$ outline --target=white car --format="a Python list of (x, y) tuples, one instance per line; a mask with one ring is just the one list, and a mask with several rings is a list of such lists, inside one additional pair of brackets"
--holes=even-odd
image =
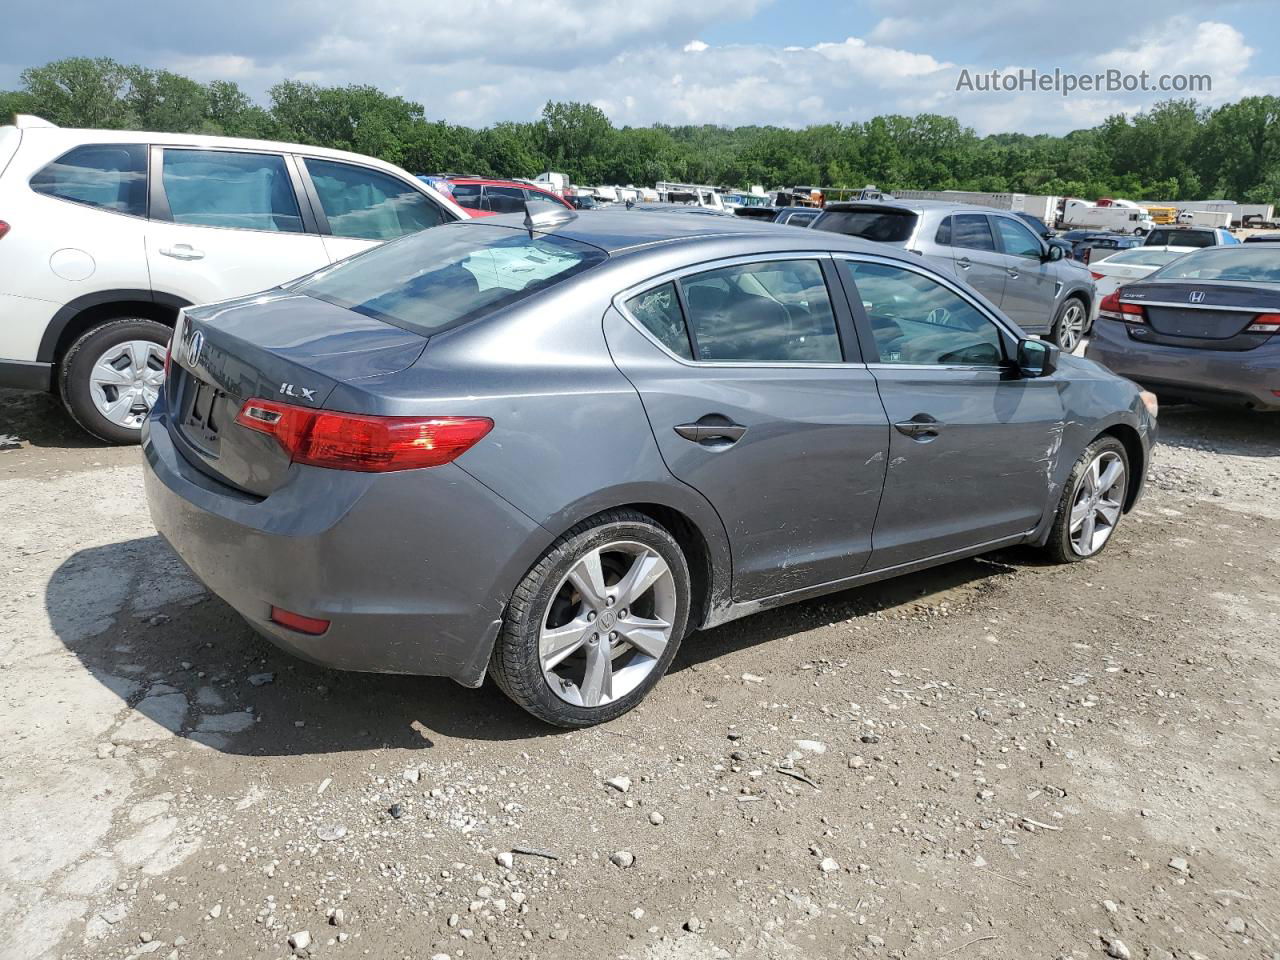
[(1137, 247), (1117, 251), (1101, 260), (1090, 260), (1089, 267), (1096, 286), (1096, 303), (1125, 284), (1145, 277), (1166, 264), (1197, 248), (1181, 246), (1162, 245)]
[(308, 146), (223, 137), (59, 128), (36, 117), (18, 116), (12, 126), (0, 126), (0, 386), (58, 391), (74, 419), (89, 432), (112, 443), (135, 442), (161, 383), (167, 342), (179, 309), (269, 289), (382, 242), (446, 222), (468, 218), (468, 212), (396, 166), (366, 156)]

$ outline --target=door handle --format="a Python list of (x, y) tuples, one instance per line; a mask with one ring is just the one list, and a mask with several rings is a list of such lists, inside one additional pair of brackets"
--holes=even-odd
[(1018, 271), (1013, 268), (1007, 268), (1006, 271), (1008, 276), (1013, 279), (1017, 279), (1019, 275)]
[(176, 259), (183, 260), (196, 260), (201, 259), (205, 256), (204, 252), (189, 245), (184, 243), (178, 243), (171, 247), (161, 248), (158, 252), (163, 255)]
[(909, 420), (895, 423), (895, 429), (914, 440), (925, 442), (936, 438), (944, 425), (929, 414), (919, 413)]
[(673, 430), (682, 438), (702, 444), (715, 443), (732, 444), (739, 440), (747, 430), (746, 426), (735, 423), (720, 415), (713, 415), (702, 416), (697, 422), (676, 425)]
[(963, 257), (956, 261), (958, 265), (961, 269), (965, 270), (969, 269), (971, 265), (971, 261), (967, 257)]

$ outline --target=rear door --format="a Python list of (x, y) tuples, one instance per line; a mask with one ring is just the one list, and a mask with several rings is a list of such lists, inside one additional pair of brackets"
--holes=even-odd
[(1007, 277), (1004, 254), (997, 249), (993, 232), (987, 214), (952, 214), (949, 236), (956, 276), (979, 292), (998, 307), (1002, 307)]
[(455, 218), (417, 186), (388, 173), (357, 164), (323, 158), (306, 157), (299, 159), (324, 246), (330, 259), (336, 261), (394, 239), (451, 221)]
[(1036, 527), (1046, 506), (1063, 423), (1063, 408), (1055, 378), (1022, 379), (1011, 373), (1005, 360), (1013, 340), (978, 303), (951, 284), (911, 263), (836, 256), (850, 294), (867, 357), (890, 423), (889, 467), (874, 530), (874, 550), (867, 570), (885, 569), (1019, 536)]
[(1044, 245), (1021, 221), (1011, 217), (994, 215), (990, 218), (996, 229), (996, 237), (1002, 253), (1006, 276), (1003, 295), (1000, 305), (1004, 313), (1027, 332), (1046, 333), (1052, 325), (1056, 302), (1057, 278), (1051, 264), (1042, 260)]
[(700, 491), (719, 512), (730, 538), (733, 560), (733, 596), (741, 600), (760, 598), (854, 576), (864, 568), (871, 551), (871, 535), (885, 471), (888, 428), (873, 378), (861, 362), (846, 305), (827, 255), (789, 254), (768, 258), (739, 259), (655, 279), (618, 296), (605, 319), (606, 338), (614, 360), (639, 391), (665, 463), (674, 475)]
[(299, 202), (296, 179), (289, 157), (278, 153), (178, 147), (152, 147), (151, 216), (146, 228), (146, 252), (152, 288), (201, 304), (268, 289), (325, 266), (329, 260), (306, 207)]

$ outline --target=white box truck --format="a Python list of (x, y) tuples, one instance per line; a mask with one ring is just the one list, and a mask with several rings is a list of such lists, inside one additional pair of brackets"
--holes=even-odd
[(1081, 200), (1068, 199), (1064, 206), (1061, 222), (1065, 229), (1087, 229), (1137, 235), (1144, 235), (1155, 227), (1154, 221), (1144, 209), (1135, 206), (1115, 204), (1101, 206)]

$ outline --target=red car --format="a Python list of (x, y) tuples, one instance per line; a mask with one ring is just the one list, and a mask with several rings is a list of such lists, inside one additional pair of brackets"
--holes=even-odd
[(456, 204), (481, 214), (523, 213), (525, 200), (534, 199), (555, 203), (573, 209), (569, 202), (551, 191), (532, 186), (521, 181), (470, 177), (445, 176), (436, 181), (438, 186), (448, 188)]

